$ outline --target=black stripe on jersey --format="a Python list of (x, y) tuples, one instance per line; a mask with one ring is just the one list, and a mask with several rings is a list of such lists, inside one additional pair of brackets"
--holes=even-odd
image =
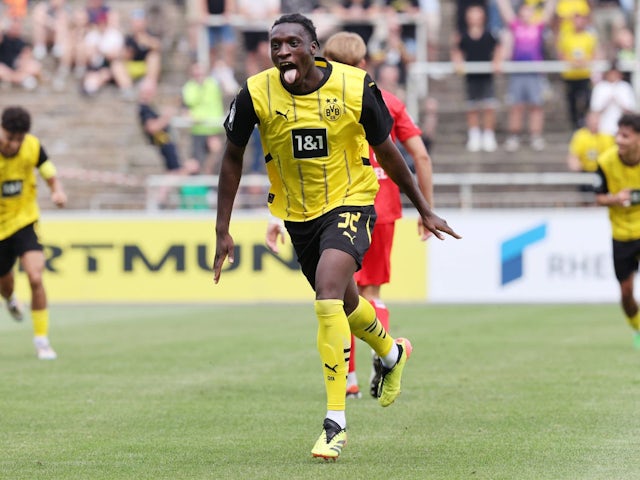
[(265, 157), (265, 164), (267, 163), (273, 159), (272, 155), (269, 152)]
[(361, 157), (363, 165), (367, 166), (371, 166), (371, 164), (370, 159), (365, 157)]

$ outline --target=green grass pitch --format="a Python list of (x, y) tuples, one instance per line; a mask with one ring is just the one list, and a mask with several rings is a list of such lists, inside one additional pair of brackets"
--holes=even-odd
[[(304, 305), (181, 306), (53, 306), (51, 338), (60, 358), (53, 362), (37, 361), (32, 347), (30, 323), (14, 324), (5, 312), (0, 312), (0, 480), (87, 479), (456, 479), (574, 480), (638, 478), (640, 447), (640, 352), (632, 349), (631, 334), (617, 305), (488, 305), (478, 306), (390, 305), (393, 334), (410, 338), (415, 349), (405, 371), (402, 396), (385, 410), (367, 396), (347, 403), (349, 441), (336, 464), (311, 459), (310, 450), (319, 433), (325, 409), (321, 370), (315, 347), (316, 323), (311, 303)], [(367, 388), (370, 351), (361, 342), (357, 351), (361, 387)]]

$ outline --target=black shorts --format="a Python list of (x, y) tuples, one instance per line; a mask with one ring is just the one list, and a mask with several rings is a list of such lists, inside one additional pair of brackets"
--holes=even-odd
[(614, 239), (613, 242), (613, 257), (615, 274), (618, 281), (621, 282), (627, 279), (638, 270), (638, 259), (640, 256), (640, 240), (624, 241), (618, 241)]
[(495, 94), (494, 81), (492, 75), (471, 75), (466, 77), (466, 90), (467, 100), (471, 102), (477, 102), (493, 100), (495, 99)]
[(336, 249), (350, 254), (356, 262), (358, 271), (361, 267), (362, 260), (370, 245), (376, 214), (373, 205), (369, 206), (357, 207), (349, 206), (339, 207), (315, 219), (305, 222), (297, 222), (285, 221), (285, 226), (290, 236), (303, 273), (315, 291), (315, 276), (318, 263), (322, 252), (327, 249)]
[(4, 276), (11, 271), (17, 259), (29, 251), (42, 251), (43, 248), (38, 239), (35, 229), (35, 224), (31, 224), (24, 227), (5, 239), (0, 240), (0, 276)]
[(176, 145), (172, 142), (158, 146), (167, 171), (174, 171), (180, 169), (180, 161), (179, 159)]

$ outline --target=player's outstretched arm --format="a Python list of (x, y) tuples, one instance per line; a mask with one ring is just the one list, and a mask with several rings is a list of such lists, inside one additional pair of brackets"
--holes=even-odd
[(227, 141), (221, 165), (218, 186), (217, 219), (216, 222), (216, 250), (213, 267), (214, 273), (214, 282), (218, 283), (225, 258), (228, 258), (231, 264), (234, 260), (234, 244), (233, 239), (229, 233), (229, 227), (233, 205), (237, 192), (242, 172), (243, 158), (245, 148), (237, 146), (229, 141)]
[(389, 136), (383, 143), (376, 146), (372, 146), (375, 152), (377, 160), (389, 176), (407, 196), (418, 211), (421, 217), (424, 228), (430, 231), (439, 239), (444, 239), (442, 232), (446, 233), (455, 238), (461, 238), (447, 223), (446, 221), (435, 214), (431, 209), (428, 203), (421, 192), (402, 156)]

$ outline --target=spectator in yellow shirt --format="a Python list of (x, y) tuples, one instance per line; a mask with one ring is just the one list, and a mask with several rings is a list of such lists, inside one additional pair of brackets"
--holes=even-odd
[(591, 91), (591, 84), (592, 62), (600, 57), (597, 35), (588, 29), (589, 23), (589, 18), (581, 14), (574, 14), (573, 19), (573, 29), (561, 33), (558, 38), (557, 51), (559, 59), (569, 63), (569, 68), (561, 73), (566, 87), (566, 95), (572, 127), (576, 130), (584, 125), (584, 119), (589, 106)]

